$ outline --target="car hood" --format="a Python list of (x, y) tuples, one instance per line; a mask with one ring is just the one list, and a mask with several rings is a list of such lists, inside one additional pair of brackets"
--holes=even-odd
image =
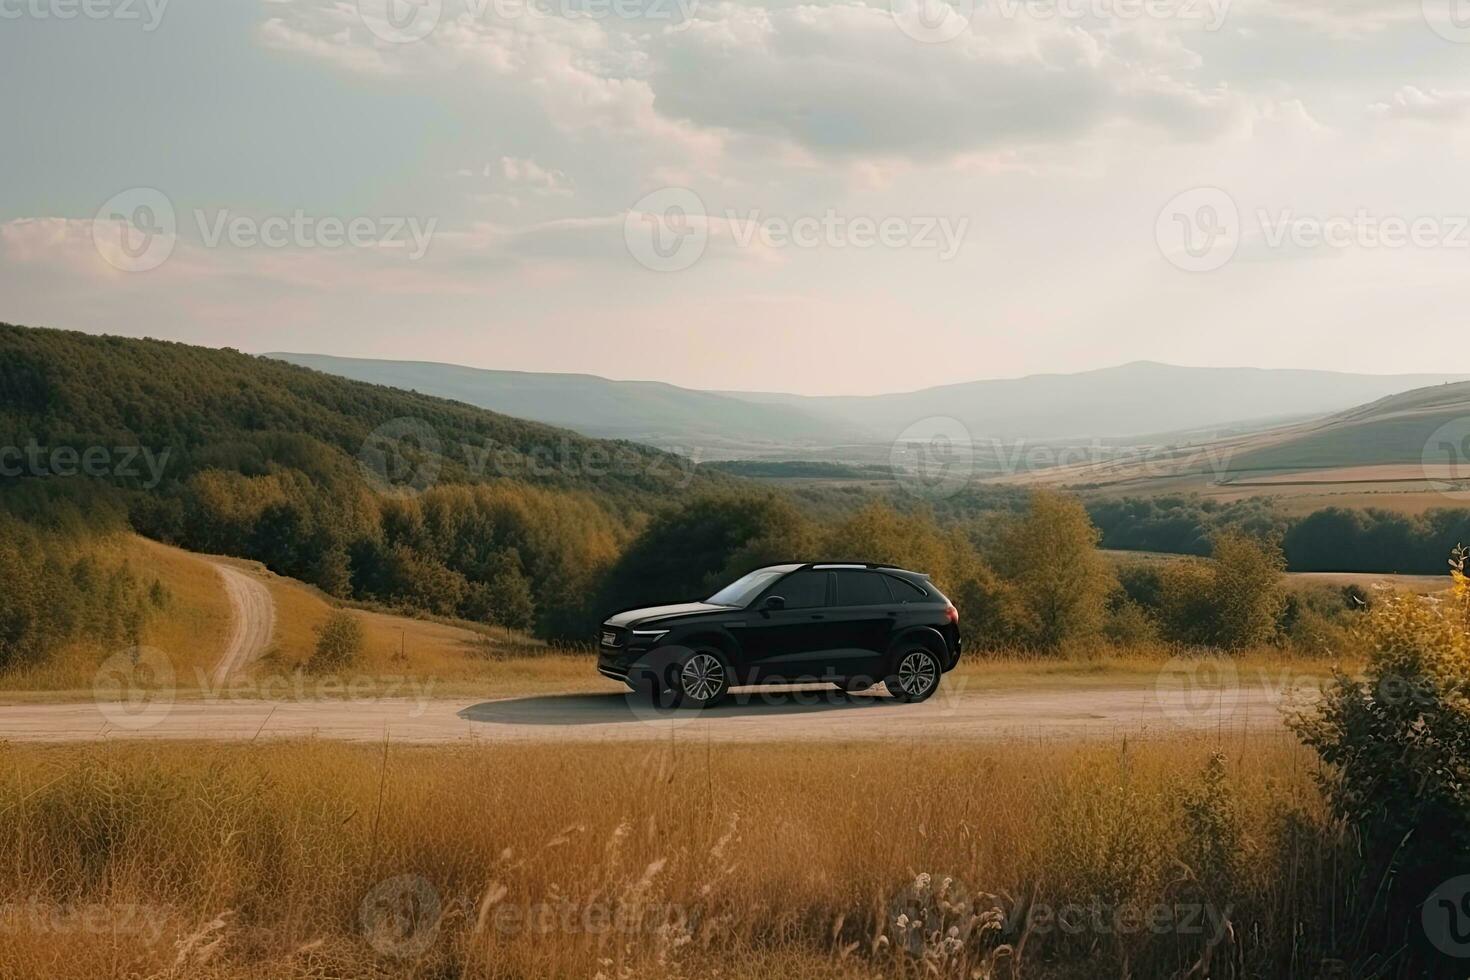
[(642, 624), (668, 618), (709, 613), (730, 613), (733, 607), (712, 604), (704, 602), (685, 603), (641, 608), (622, 611), (606, 619), (604, 624), (621, 627), (631, 627), (636, 624)]

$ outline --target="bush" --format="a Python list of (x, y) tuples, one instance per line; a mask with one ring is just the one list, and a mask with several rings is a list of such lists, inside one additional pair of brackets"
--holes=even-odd
[(1241, 532), (1227, 531), (1216, 537), (1212, 559), (1180, 561), (1167, 566), (1161, 574), (1159, 589), (1160, 616), (1170, 639), (1192, 644), (1240, 649), (1269, 642), (1277, 635), (1278, 625), (1286, 609), (1286, 593), (1281, 580), (1285, 565), (1279, 548), (1273, 542), (1254, 538)]
[(997, 571), (1015, 590), (1019, 598), (1021, 619), (1016, 628), (1023, 643), (1039, 649), (1050, 650), (1100, 637), (1106, 621), (1109, 596), (1119, 587), (1113, 567), (1097, 550), (1099, 535), (1081, 504), (1072, 498), (1044, 490), (1033, 493), (1025, 515), (1010, 520), (1001, 531), (996, 556)]
[(332, 612), (324, 623), (316, 628), (318, 638), (315, 650), (307, 665), (309, 670), (317, 672), (335, 670), (352, 663), (361, 652), (363, 644), (363, 629), (358, 619), (349, 612), (338, 610)]
[(1454, 564), (1454, 598), (1447, 605), (1400, 593), (1376, 603), (1360, 630), (1369, 657), (1362, 681), (1340, 674), (1327, 689), (1318, 710), (1293, 722), (1298, 734), (1329, 765), (1322, 779), (1333, 809), (1358, 839), (1363, 859), (1363, 888), (1382, 893), (1390, 926), (1407, 922), (1437, 883), (1470, 869), (1470, 582), (1463, 574), (1464, 552), (1457, 552)]

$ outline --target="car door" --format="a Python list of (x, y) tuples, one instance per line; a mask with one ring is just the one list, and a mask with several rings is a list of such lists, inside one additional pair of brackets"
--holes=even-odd
[(834, 668), (839, 675), (877, 677), (884, 666), (883, 662), (897, 615), (895, 604), (885, 576), (877, 572), (864, 569), (839, 569), (834, 572), (835, 584), (835, 600), (830, 615), (840, 647), (836, 652)]
[[(792, 572), (768, 588), (752, 606), (746, 616), (742, 644), (755, 681), (793, 680), (814, 674), (807, 665), (814, 659), (824, 659), (829, 624), (827, 617), (831, 578), (830, 572), (807, 569)], [(780, 596), (786, 601), (783, 609), (767, 609), (762, 606), (769, 596)]]

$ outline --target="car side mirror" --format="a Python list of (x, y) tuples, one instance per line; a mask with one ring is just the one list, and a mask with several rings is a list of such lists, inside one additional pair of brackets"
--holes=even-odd
[(760, 607), (764, 610), (783, 610), (786, 605), (786, 601), (783, 596), (775, 595), (769, 595), (763, 601)]

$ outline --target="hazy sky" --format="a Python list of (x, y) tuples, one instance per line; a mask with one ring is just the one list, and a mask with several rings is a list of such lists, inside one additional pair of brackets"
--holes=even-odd
[(1452, 0), (1170, 0), (879, 0), (819, 3), (634, 0), (0, 0), (4, 180), (0, 182), (0, 320), (263, 350), (289, 350), (658, 379), (696, 387), (863, 393), (1151, 359), (1187, 364), (1315, 367), (1370, 372), (1470, 370), (1463, 334), (1470, 289), (1470, 5)]

